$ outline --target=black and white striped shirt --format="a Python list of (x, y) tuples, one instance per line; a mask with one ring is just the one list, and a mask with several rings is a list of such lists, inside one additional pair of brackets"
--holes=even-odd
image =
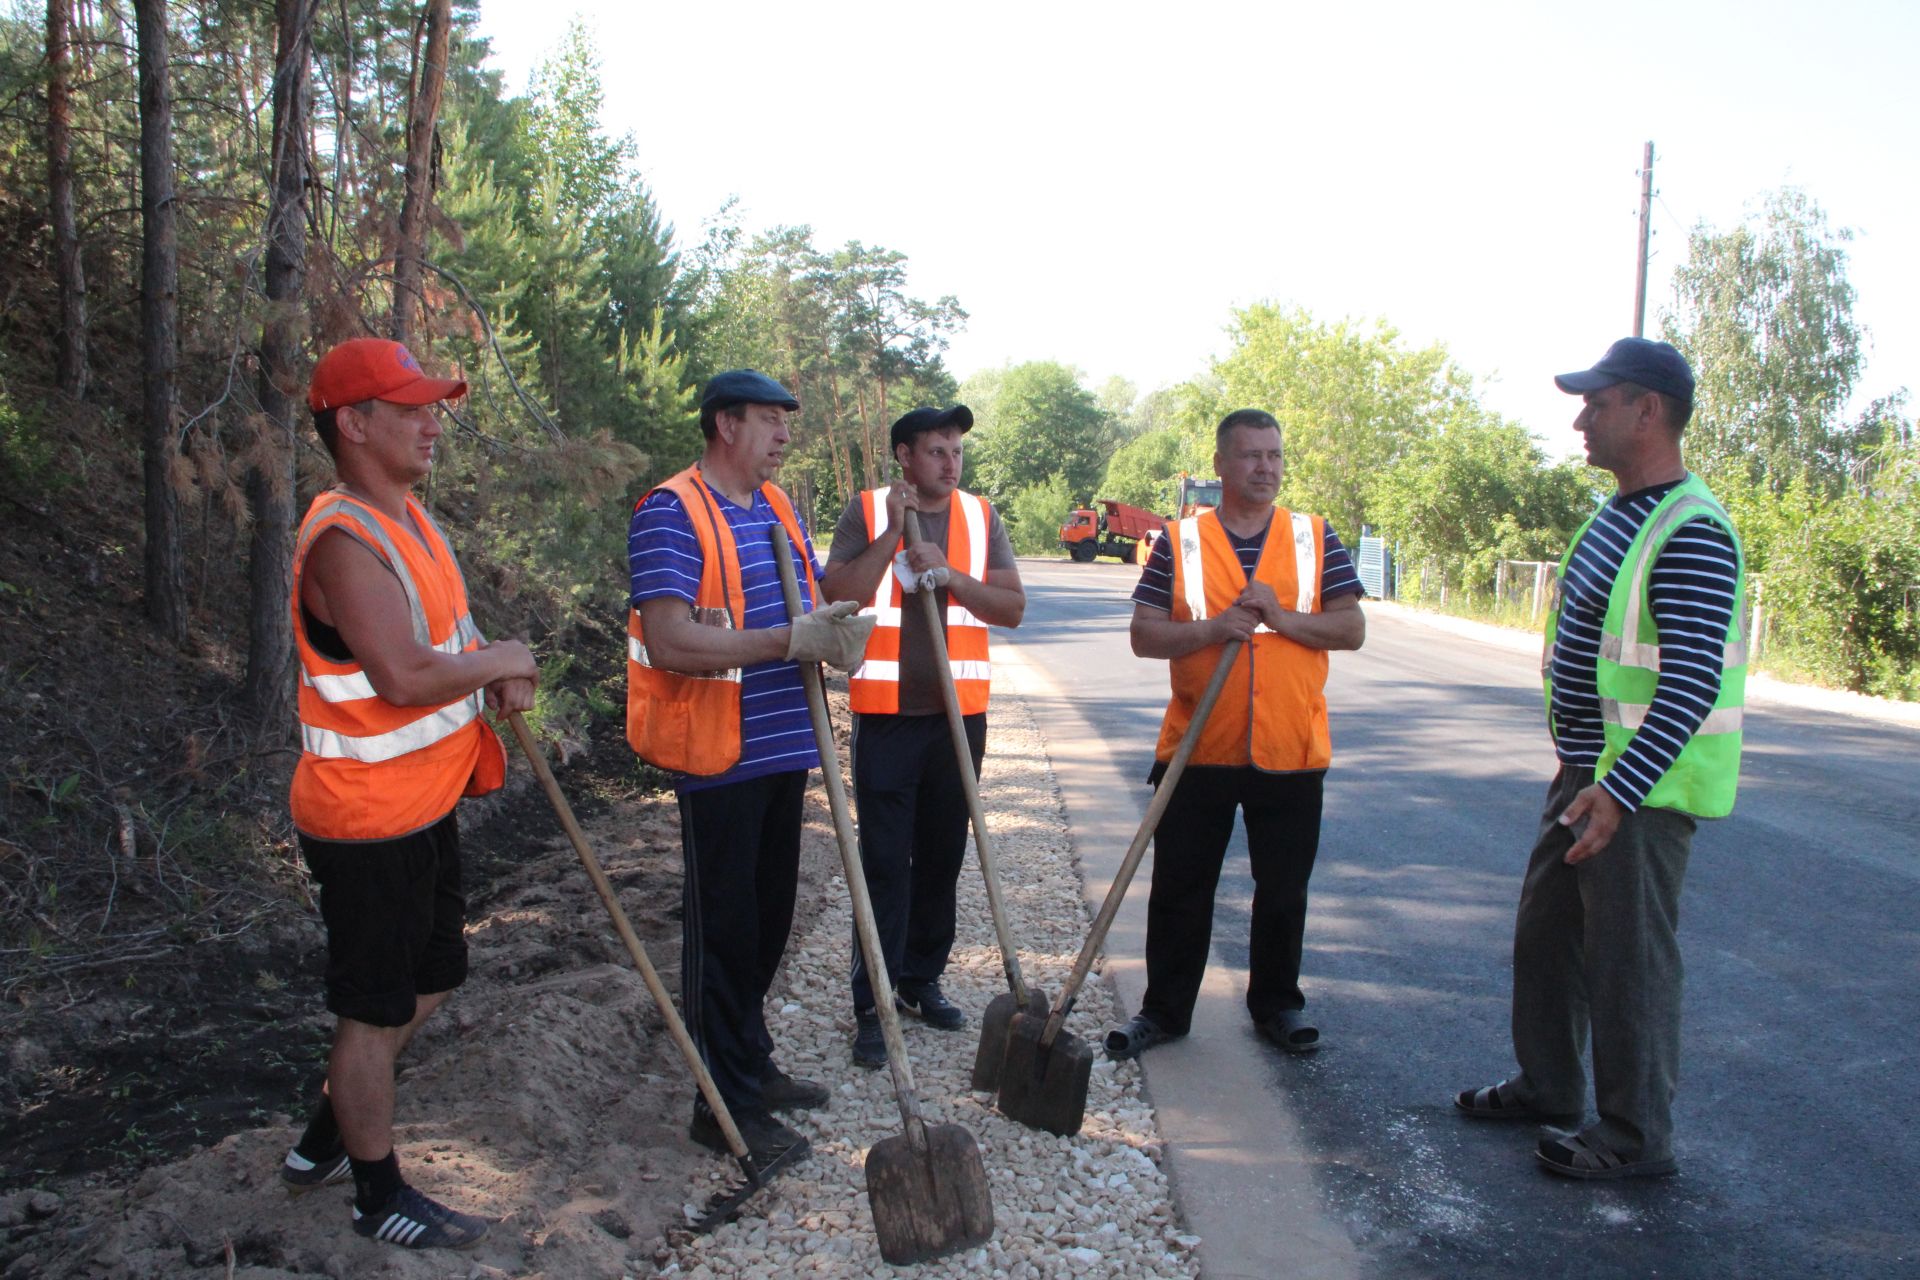
[[(1717, 525), (1701, 518), (1682, 524), (1652, 562), (1648, 597), (1660, 644), (1659, 677), (1643, 726), (1601, 783), (1626, 809), (1636, 810), (1710, 712), (1720, 688), (1725, 640), (1734, 605), (1739, 561), (1731, 538)], [(1551, 672), (1550, 728), (1559, 759), (1566, 765), (1594, 767), (1606, 747), (1595, 674), (1608, 599), (1628, 548), (1660, 501), (1680, 482), (1675, 481), (1611, 498), (1575, 547), (1561, 584), (1562, 602)]]

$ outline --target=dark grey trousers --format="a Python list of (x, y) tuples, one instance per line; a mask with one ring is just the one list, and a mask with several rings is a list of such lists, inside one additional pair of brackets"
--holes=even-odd
[[(956, 891), (967, 847), (970, 814), (946, 715), (898, 715), (863, 713), (855, 715), (851, 749), (863, 868), (890, 983), (936, 982), (945, 971), (956, 934)], [(852, 947), (851, 989), (856, 1012), (876, 1004), (857, 930)], [(987, 729), (985, 712), (963, 717), (976, 777), (983, 760)]]
[(1683, 968), (1677, 937), (1679, 901), (1696, 820), (1682, 812), (1644, 807), (1625, 817), (1607, 849), (1573, 867), (1563, 861), (1575, 837), (1557, 818), (1593, 778), (1592, 769), (1562, 768), (1551, 784), (1520, 896), (1515, 930), (1512, 1035), (1521, 1074), (1514, 1082), (1518, 1099), (1542, 1113), (1583, 1113), (1586, 1090), (1584, 1062), (1590, 1032), (1598, 1125), (1585, 1131), (1627, 1161), (1666, 1159), (1672, 1155), (1671, 1104), (1678, 1080)]

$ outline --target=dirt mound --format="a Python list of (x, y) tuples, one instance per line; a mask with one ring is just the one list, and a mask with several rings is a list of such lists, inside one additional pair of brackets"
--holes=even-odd
[[(499, 1220), (473, 1257), (484, 1274), (575, 1276), (651, 1273), (663, 1226), (680, 1218), (683, 1201), (729, 1165), (691, 1147), (684, 1134), (694, 1088), (655, 1008), (584, 875), (537, 792), (526, 788), (514, 798), (512, 822), (483, 825), (547, 832), (500, 856), (509, 861), (470, 909), (471, 976), (440, 1016), (426, 1024), (402, 1061), (395, 1143), (409, 1181), (454, 1205)], [(8, 1223), (4, 1276), (135, 1277), (191, 1274), (203, 1268), (252, 1276), (448, 1275), (449, 1255), (414, 1255), (351, 1236), (345, 1191), (335, 1186), (292, 1199), (275, 1174), (302, 1116), (273, 1114), (178, 1161), (150, 1168), (126, 1186), (68, 1187), (36, 1217), (27, 1190), (0, 1200), (0, 1222)], [(681, 882), (678, 819), (671, 795), (655, 792), (588, 807), (584, 825), (639, 934), (671, 989), (678, 990)], [(824, 814), (814, 814), (803, 842), (802, 914), (814, 910), (832, 854)], [(262, 1031), (312, 1042), (330, 1026), (314, 991), (310, 1008)], [(233, 1043), (227, 1051), (239, 1057), (258, 1048)]]

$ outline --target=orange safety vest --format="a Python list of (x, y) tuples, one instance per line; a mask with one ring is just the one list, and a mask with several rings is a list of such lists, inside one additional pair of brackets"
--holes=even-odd
[[(742, 751), (741, 668), (687, 674), (654, 666), (649, 662), (639, 609), (629, 608), (627, 737), (638, 756), (661, 769), (699, 777), (721, 774), (738, 762)], [(744, 629), (746, 602), (736, 541), (711, 489), (693, 465), (642, 497), (635, 510), (659, 489), (671, 492), (681, 500), (701, 549), (702, 569), (691, 617), (700, 624), (730, 629)], [(803, 554), (806, 543), (787, 495), (771, 481), (760, 487), (804, 564), (809, 600), (819, 602), (811, 558)]]
[[(1272, 773), (1326, 769), (1332, 757), (1323, 689), (1329, 669), (1328, 653), (1298, 644), (1261, 625), (1235, 663), (1190, 758), (1193, 764), (1255, 767)], [(1204, 620), (1228, 609), (1248, 585), (1241, 563), (1215, 511), (1167, 523), (1173, 562), (1172, 617), (1180, 621)], [(1326, 525), (1322, 518), (1275, 508), (1255, 571), (1254, 578), (1268, 584), (1283, 605), (1301, 612), (1318, 612)], [(1158, 760), (1170, 761), (1224, 647), (1215, 644), (1170, 661), (1172, 692), (1155, 753)]]
[[(890, 565), (862, 613), (878, 618), (861, 663), (850, 674), (850, 703), (852, 711), (871, 714), (899, 714), (902, 584), (899, 569)], [(945, 633), (949, 662), (962, 715), (980, 714), (987, 710), (990, 690), (989, 628), (949, 594)], [(951, 496), (947, 525), (946, 559), (976, 580), (985, 578), (991, 508), (985, 499), (955, 489)], [(886, 533), (887, 512), (883, 490), (867, 490), (859, 496), (870, 544)], [(905, 539), (895, 536), (896, 554)]]
[(290, 800), (294, 824), (302, 833), (332, 841), (386, 840), (426, 828), (448, 814), (463, 795), (482, 795), (503, 785), (506, 755), (497, 737), (480, 716), (485, 701), (482, 688), (442, 706), (399, 706), (381, 699), (358, 660), (337, 661), (316, 651), (307, 633), (301, 602), (304, 561), (316, 538), (335, 528), (365, 545), (394, 573), (404, 591), (415, 641), (451, 655), (476, 649), (483, 641), (470, 616), (464, 579), (445, 537), (423, 507), (409, 494), (412, 530), (343, 491), (330, 490), (317, 495), (302, 523), (293, 563), (292, 617), (300, 668), (298, 703), (303, 752), (293, 778)]

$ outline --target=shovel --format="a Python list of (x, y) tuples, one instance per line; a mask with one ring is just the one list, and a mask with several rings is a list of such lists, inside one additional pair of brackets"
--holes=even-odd
[[(982, 1029), (970, 1082), (973, 1091), (996, 1092), (1011, 1022), (1015, 1013), (1026, 1012), (1044, 1018), (1050, 1005), (1044, 992), (1026, 986), (1005, 912), (994, 853), (979, 795), (974, 765), (954, 682), (934, 590), (915, 592), (922, 602), (959, 772), (968, 805), (977, 852), (1009, 991), (991, 999), (982, 1017)], [(911, 541), (921, 541), (917, 512), (906, 513), (906, 531)]]
[[(880, 1251), (886, 1261), (897, 1266), (917, 1263), (984, 1243), (993, 1233), (993, 1210), (983, 1161), (973, 1136), (958, 1124), (928, 1125), (921, 1115), (848, 806), (818, 663), (802, 662), (800, 666), (857, 929), (887, 1047), (888, 1062), (905, 1132), (875, 1142), (865, 1158), (867, 1189)], [(802, 612), (790, 541), (783, 526), (776, 521), (769, 529), (789, 619), (798, 619)]]
[(1244, 641), (1228, 641), (1126, 854), (1057, 1003), (1044, 1019), (1021, 1012), (1013, 1018), (1000, 1078), (999, 1111), (1018, 1122), (1062, 1136), (1077, 1135), (1083, 1122), (1094, 1049), (1077, 1037), (1062, 1033), (1062, 1026), (1103, 942)]
[(629, 921), (533, 737), (519, 712), (508, 712), (507, 720), (620, 936), (713, 1113), (730, 1150), (746, 1180), (744, 1185), (712, 1197), (703, 1214), (689, 1225), (694, 1232), (703, 1234), (737, 1218), (742, 1205), (804, 1147), (793, 1147), (763, 1168), (757, 1167), (708, 1070), (693, 1043), (665, 987)]

